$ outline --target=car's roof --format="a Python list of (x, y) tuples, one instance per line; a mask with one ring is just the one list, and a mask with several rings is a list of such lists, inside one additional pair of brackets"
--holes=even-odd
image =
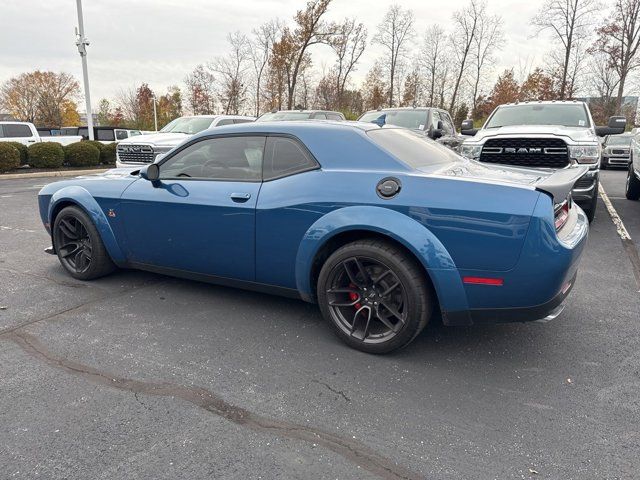
[(31, 123), (27, 122), (17, 121), (5, 120), (7, 121), (0, 121), (0, 124), (23, 124), (28, 125)]
[(435, 107), (386, 107), (388, 108), (384, 108), (375, 110), (370, 110), (364, 113), (378, 112), (395, 111), (424, 111), (434, 109), (439, 110), (443, 110)]
[(274, 121), (255, 122), (231, 125), (226, 125), (208, 129), (198, 133), (193, 137), (206, 136), (213, 134), (236, 133), (240, 131), (244, 132), (267, 133), (276, 133), (296, 135), (296, 133), (317, 130), (327, 131), (330, 130), (343, 131), (348, 130), (364, 132), (374, 129), (379, 129), (380, 127), (371, 123), (351, 121), (317, 120), (312, 122), (295, 120), (286, 122)]

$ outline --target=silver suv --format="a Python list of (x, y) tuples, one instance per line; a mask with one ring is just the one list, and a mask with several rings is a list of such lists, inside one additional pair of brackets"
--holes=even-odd
[(117, 167), (124, 167), (144, 165), (154, 162), (157, 156), (166, 153), (193, 135), (210, 128), (226, 125), (256, 121), (254, 117), (230, 115), (199, 115), (180, 117), (172, 121), (156, 133), (129, 138), (120, 142), (117, 147), (116, 152), (117, 159), (116, 163)]
[(574, 168), (584, 164), (589, 166), (589, 171), (576, 182), (572, 191), (572, 197), (584, 210), (591, 222), (594, 217), (597, 204), (601, 149), (598, 137), (623, 133), (627, 120), (623, 117), (610, 117), (608, 127), (596, 127), (586, 103), (577, 101), (541, 101), (500, 105), (493, 111), (481, 129), (473, 129), (473, 122), (467, 119), (462, 126), (462, 135), (473, 135), (462, 144), (460, 151), (463, 156), (486, 163), (501, 164), (529, 168), (553, 169)]

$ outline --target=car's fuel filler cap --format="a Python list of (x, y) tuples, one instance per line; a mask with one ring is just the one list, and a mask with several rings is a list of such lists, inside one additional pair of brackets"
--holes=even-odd
[(399, 193), (401, 189), (401, 185), (400, 181), (396, 178), (391, 177), (387, 177), (379, 181), (376, 188), (376, 191), (379, 196), (384, 199), (389, 199), (395, 197)]

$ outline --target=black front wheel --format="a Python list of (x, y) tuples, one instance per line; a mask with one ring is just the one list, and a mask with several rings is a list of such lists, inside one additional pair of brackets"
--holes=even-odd
[(340, 338), (354, 348), (371, 353), (387, 353), (402, 347), (411, 342), (426, 325), (431, 315), (433, 302), (425, 271), (410, 256), (392, 244), (373, 239), (353, 242), (338, 249), (327, 259), (320, 272), (317, 291), (319, 304), (324, 317), (329, 321)]
[(636, 200), (640, 199), (640, 180), (635, 174), (633, 166), (633, 163), (630, 163), (627, 176), (625, 190), (625, 195), (627, 199), (632, 200)]
[(53, 227), (53, 243), (60, 262), (70, 275), (80, 280), (91, 280), (105, 275), (112, 272), (115, 267), (108, 254), (97, 230), (88, 215), (76, 205), (63, 208), (56, 217)]

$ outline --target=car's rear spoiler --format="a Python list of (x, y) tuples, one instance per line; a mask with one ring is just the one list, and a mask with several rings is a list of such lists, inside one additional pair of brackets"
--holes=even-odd
[(578, 167), (567, 168), (556, 171), (535, 185), (537, 190), (542, 191), (552, 196), (555, 204), (563, 202), (568, 196), (577, 180), (589, 171), (589, 166), (580, 166)]

